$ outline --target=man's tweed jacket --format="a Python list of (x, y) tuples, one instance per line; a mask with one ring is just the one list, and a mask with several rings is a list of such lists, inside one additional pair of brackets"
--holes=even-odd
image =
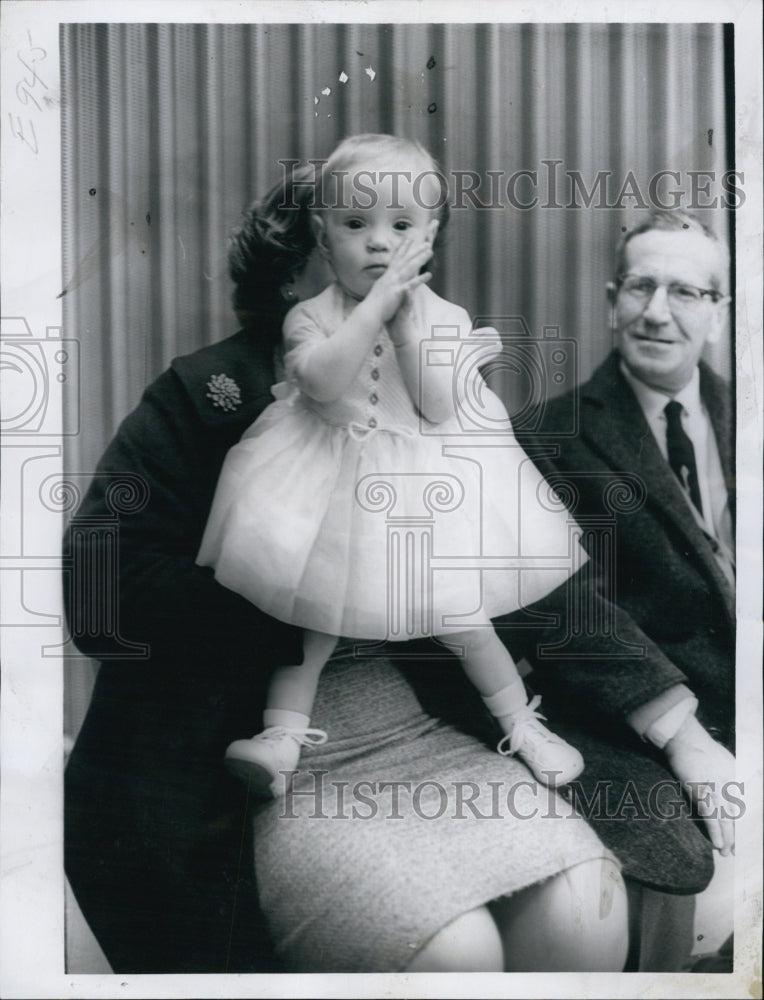
[[(539, 656), (538, 644), (559, 641), (571, 618), (570, 588), (563, 588), (537, 607), (558, 612), (562, 630), (528, 630), (523, 649), (536, 663), (529, 683), (544, 695), (544, 708), (550, 722), (583, 752), (587, 766), (581, 780), (590, 802), (599, 782), (612, 782), (609, 814), (597, 803), (590, 812), (598, 833), (623, 861), (626, 873), (655, 888), (686, 894), (703, 889), (713, 869), (709, 844), (700, 826), (668, 818), (677, 808), (659, 804), (655, 788), (669, 778), (663, 754), (633, 735), (625, 721), (626, 715), (677, 683), (685, 683), (699, 699), (698, 718), (714, 738), (733, 750), (735, 699), (735, 594), (717, 560), (714, 542), (698, 525), (674, 475), (662, 455), (613, 352), (585, 385), (549, 403), (527, 447), (536, 450), (537, 465), (570, 502), (572, 513), (582, 527), (595, 526), (590, 537), (591, 562), (582, 573), (591, 583), (578, 586), (582, 629), (553, 655)], [(734, 517), (733, 427), (729, 387), (701, 363), (700, 392), (712, 422)], [(591, 579), (597, 563), (602, 574), (597, 592)], [(614, 531), (612, 548), (607, 541), (609, 521)], [(730, 814), (740, 811), (740, 803), (730, 803)], [(577, 426), (571, 428), (571, 413), (577, 412)], [(656, 806), (667, 818), (655, 820)], [(595, 634), (586, 636), (586, 620)]]

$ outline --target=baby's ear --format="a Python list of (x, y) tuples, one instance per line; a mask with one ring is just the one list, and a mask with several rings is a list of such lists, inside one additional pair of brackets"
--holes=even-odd
[(433, 243), (439, 227), (439, 221), (437, 218), (430, 221), (427, 226), (427, 235), (428, 241), (431, 245)]
[(325, 222), (322, 216), (316, 212), (310, 213), (310, 222), (312, 231), (318, 247), (323, 256), (327, 256), (329, 251), (327, 239), (327, 232)]

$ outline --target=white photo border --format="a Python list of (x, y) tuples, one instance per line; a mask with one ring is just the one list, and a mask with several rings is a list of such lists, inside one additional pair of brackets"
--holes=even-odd
[[(709, 21), (735, 24), (735, 113), (736, 169), (745, 172), (746, 203), (736, 211), (737, 307), (736, 326), (738, 537), (738, 780), (745, 782), (746, 813), (737, 823), (735, 970), (734, 975), (554, 974), (222, 976), (68, 975), (64, 972), (63, 790), (63, 660), (40, 656), (55, 629), (6, 625), (1, 632), (4, 673), (0, 704), (2, 890), (0, 894), (0, 995), (19, 997), (103, 997), (292, 996), (521, 997), (754, 996), (756, 969), (761, 970), (762, 856), (762, 628), (762, 371), (762, 97), (761, 7), (759, 3), (676, 0), (670, 5), (643, 2), (568, 0), (551, 7), (545, 0), (483, 2), (471, 8), (453, 0), (372, 0), (296, 0), (249, 2), (234, 0), (135, 0), (104, 3), (93, 0), (4, 0), (2, 15), (2, 269), (3, 317), (23, 317), (31, 330), (54, 337), (61, 328), (61, 242), (59, 24), (69, 22), (415, 22), (574, 22)], [(21, 585), (21, 561), (14, 557), (14, 541), (22, 515), (18, 478), (22, 465), (40, 449), (64, 462), (62, 439), (53, 432), (27, 448), (22, 438), (4, 438), (0, 561), (3, 623), (19, 602), (28, 608), (53, 607), (62, 624), (60, 584), (51, 585), (51, 568), (34, 564)], [(21, 52), (44, 52), (46, 100), (23, 100)], [(44, 551), (57, 551), (61, 539), (53, 534)]]

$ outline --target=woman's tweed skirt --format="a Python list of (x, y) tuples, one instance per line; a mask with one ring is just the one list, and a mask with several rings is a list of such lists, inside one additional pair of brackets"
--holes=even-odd
[(386, 659), (358, 659), (346, 645), (324, 670), (310, 724), (329, 733), (326, 745), (304, 749), (290, 794), (259, 809), (255, 816), (256, 870), (261, 902), (276, 948), (289, 972), (378, 972), (403, 970), (427, 940), (461, 914), (494, 899), (542, 881), (584, 861), (612, 857), (588, 825), (557, 794), (538, 784), (520, 760), (501, 756), (477, 738), (424, 711), (406, 671)]

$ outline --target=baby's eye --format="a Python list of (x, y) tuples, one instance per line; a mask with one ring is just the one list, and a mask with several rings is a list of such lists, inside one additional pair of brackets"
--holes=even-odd
[(356, 218), (347, 220), (345, 224), (347, 228), (353, 230), (357, 230), (363, 228), (363, 222), (359, 219)]
[(398, 231), (405, 231), (411, 228), (411, 223), (407, 220), (397, 220), (394, 224), (394, 229)]

